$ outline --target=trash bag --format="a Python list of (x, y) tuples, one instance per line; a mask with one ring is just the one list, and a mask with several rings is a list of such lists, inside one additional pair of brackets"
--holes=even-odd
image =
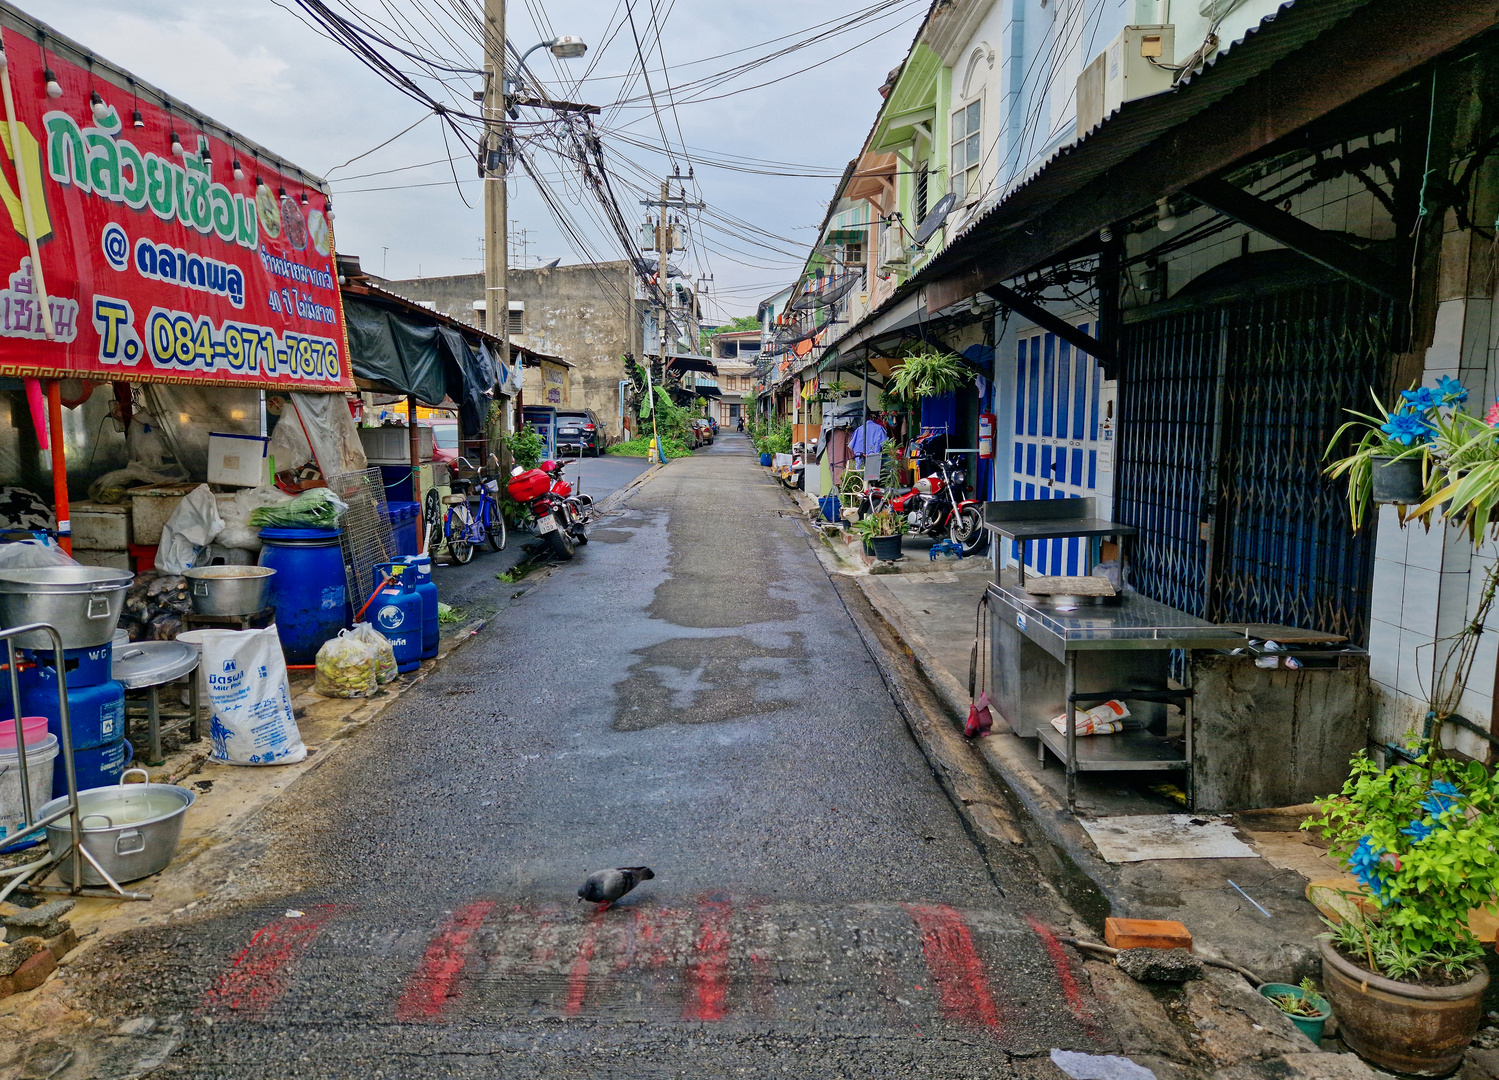
[(391, 642), (368, 622), (363, 622), (356, 624), (350, 635), (365, 644), (375, 652), (377, 661), (377, 682), (383, 685), (395, 679), (398, 674), (398, 668)]
[(328, 488), (315, 488), (299, 495), (290, 502), (277, 506), (263, 506), (256, 509), (249, 515), (249, 524), (256, 527), (337, 528), (340, 515), (349, 507)]
[(215, 544), (257, 553), (261, 548), (258, 528), (250, 524), (250, 517), (256, 509), (269, 506), (284, 506), (292, 501), (292, 497), (273, 487), (263, 486), (243, 489), (226, 499), (219, 499), (219, 508), (225, 524), (223, 529), (215, 539)]
[(216, 631), (203, 635), (202, 660), (212, 711), (210, 730), (214, 759), (236, 765), (290, 764), (304, 760), (307, 752), (299, 734), (291, 701), (284, 656), (275, 625), (260, 630)]
[(61, 566), (79, 565), (76, 561), (63, 552), (61, 548), (35, 541), (27, 541), (0, 543), (0, 570), (7, 570)]
[(322, 645), (316, 654), (314, 688), (322, 696), (342, 698), (365, 697), (374, 695), (378, 690), (378, 660), (375, 650), (346, 628)]
[(205, 483), (199, 486), (185, 496), (164, 524), (155, 562), (156, 569), (169, 574), (180, 574), (195, 565), (197, 560), (210, 543), (224, 527), (224, 522), (219, 513), (216, 497)]

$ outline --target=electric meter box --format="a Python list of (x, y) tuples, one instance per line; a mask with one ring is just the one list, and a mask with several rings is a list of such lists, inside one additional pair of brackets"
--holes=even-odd
[(1174, 62), (1174, 25), (1128, 25), (1083, 71), (1077, 80), (1077, 134), (1080, 139), (1100, 124), (1126, 102), (1166, 91), (1172, 88), (1176, 72), (1168, 66)]

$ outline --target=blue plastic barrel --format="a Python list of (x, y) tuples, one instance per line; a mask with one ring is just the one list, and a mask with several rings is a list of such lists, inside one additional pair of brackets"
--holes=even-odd
[[(73, 745), (75, 749), (93, 748), (117, 741), (125, 736), (125, 697), (123, 685), (113, 680), (93, 685), (76, 685), (69, 671), (67, 696)], [(61, 740), (61, 718), (58, 696), (58, 680), (55, 665), (39, 664), (21, 672), (20, 681), (22, 708), (26, 716), (47, 716), (49, 731)]]
[(285, 658), (288, 664), (312, 664), (321, 645), (349, 624), (349, 609), (340, 529), (265, 527), (259, 532), (262, 545), (259, 564), (278, 571), (271, 580), (270, 597)]
[(414, 556), (407, 560), (415, 569), (417, 590), (422, 599), (422, 617), (423, 621), (421, 658), (425, 660), (436, 657), (439, 648), (440, 628), (438, 613), (438, 589), (433, 579), (431, 558), (423, 554)]
[(401, 562), (378, 564), (375, 569), (380, 575), (393, 574), (395, 578), (380, 589), (367, 613), (371, 623), (391, 642), (399, 672), (409, 672), (419, 668), (422, 656), (422, 635), (423, 625), (422, 598), (416, 586), (416, 568)]
[[(128, 741), (122, 738), (117, 741), (86, 749), (74, 748), (74, 765), (78, 791), (117, 785), (127, 766), (133, 758), (134, 752)], [(66, 775), (62, 761), (57, 761), (54, 766), (53, 777), (53, 798), (66, 794)]]

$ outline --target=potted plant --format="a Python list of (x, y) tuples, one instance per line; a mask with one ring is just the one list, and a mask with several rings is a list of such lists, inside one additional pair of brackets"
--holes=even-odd
[(865, 553), (883, 561), (891, 561), (901, 558), (902, 537), (906, 530), (906, 522), (903, 516), (887, 510), (872, 512), (854, 523), (853, 527), (862, 540)]
[(1414, 1075), (1443, 1076), (1456, 1069), (1482, 1018), (1482, 995), (1489, 981), (1480, 946), (1468, 926), (1469, 912), (1491, 903), (1499, 886), (1499, 781), (1480, 762), (1461, 763), (1441, 756), (1439, 747), (1410, 762), (1381, 770), (1361, 752), (1353, 759), (1351, 775), (1340, 793), (1317, 801), (1317, 813), (1301, 827), (1319, 829), (1331, 842), (1331, 848), (1370, 893), (1365, 904), (1352, 906), (1320, 944), (1325, 992), (1339, 1018), (1341, 1038), (1356, 1052), (1381, 1068)]
[(1303, 979), (1299, 986), (1275, 983), (1263, 984), (1258, 991), (1278, 1006), (1314, 1044), (1320, 1045), (1326, 1020), (1331, 1016), (1331, 1007), (1307, 977)]
[(1434, 432), (1427, 448), (1431, 464), (1426, 490), (1428, 499), (1409, 514), (1429, 522), (1431, 513), (1439, 509), (1449, 522), (1461, 522), (1476, 545), (1490, 527), (1499, 528), (1499, 432), (1499, 403), (1495, 403), (1483, 419), (1459, 412), (1433, 419)]
[(1352, 452), (1333, 461), (1325, 471), (1332, 478), (1347, 476), (1349, 484), (1348, 501), (1354, 528), (1359, 528), (1370, 503), (1413, 505), (1424, 501), (1428, 479), (1429, 445), (1436, 433), (1441, 408), (1456, 413), (1469, 394), (1456, 380), (1443, 376), (1435, 388), (1420, 388), (1403, 391), (1393, 411), (1385, 407), (1371, 391), (1377, 414), (1345, 410), (1356, 418), (1341, 425), (1331, 438), (1324, 457), (1331, 457), (1347, 433), (1362, 432)]

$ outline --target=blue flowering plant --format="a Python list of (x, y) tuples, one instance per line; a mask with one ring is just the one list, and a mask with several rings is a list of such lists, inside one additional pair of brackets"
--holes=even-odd
[(1330, 458), (1348, 448), (1349, 439), (1356, 439), (1351, 451), (1334, 458), (1325, 470), (1330, 478), (1348, 477), (1348, 503), (1354, 529), (1360, 527), (1372, 501), (1373, 466), (1396, 460), (1419, 459), (1428, 495), (1431, 486), (1430, 453), (1433, 442), (1451, 425), (1463, 425), (1461, 409), (1470, 394), (1457, 380), (1444, 376), (1433, 386), (1404, 390), (1389, 409), (1370, 391), (1377, 412), (1370, 414), (1351, 409), (1344, 410), (1354, 418), (1339, 427), (1329, 442), (1323, 458)]
[(1319, 830), (1367, 894), (1337, 922), (1329, 921), (1332, 942), (1347, 959), (1370, 972), (1406, 982), (1440, 985), (1466, 981), (1481, 962), (1482, 950), (1468, 926), (1468, 912), (1494, 904), (1499, 883), (1499, 781), (1481, 764), (1425, 755), (1417, 761), (1382, 770), (1362, 752), (1351, 762), (1351, 774), (1340, 793), (1317, 801), (1317, 812), (1301, 828)]

